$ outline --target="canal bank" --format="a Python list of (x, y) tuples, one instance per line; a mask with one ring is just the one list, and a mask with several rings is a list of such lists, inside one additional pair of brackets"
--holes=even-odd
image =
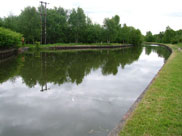
[(102, 44), (94, 45), (78, 45), (66, 44), (60, 45), (62, 44), (55, 45), (57, 44), (53, 45), (55, 44), (42, 45), (38, 46), (34, 45), (30, 44), (32, 45), (26, 45), (25, 47), (21, 47), (17, 49), (15, 48), (4, 50), (0, 50), (0, 62), (3, 62), (10, 59), (14, 56), (18, 54), (16, 53), (20, 54), (26, 52), (30, 49), (30, 50), (33, 49), (39, 50), (40, 49), (48, 51), (52, 51), (65, 50), (85, 50), (102, 49), (114, 49), (125, 48), (132, 47), (135, 45), (129, 44), (124, 44), (118, 45), (114, 44), (108, 45), (103, 44), (102, 46)]
[[(147, 46), (145, 47), (139, 46), (135, 47), (116, 50), (100, 50), (68, 51), (62, 51), (53, 53), (48, 52), (39, 56), (36, 53), (31, 55), (33, 51), (18, 55), (15, 65), (7, 62), (0, 70), (1, 71), (2, 82), (0, 85), (0, 91), (1, 95), (0, 106), (3, 110), (1, 116), (0, 125), (3, 129), (0, 135), (6, 136), (8, 128), (11, 128), (13, 122), (17, 120), (20, 122), (14, 127), (14, 131), (9, 131), (17, 135), (30, 135), (38, 129), (42, 130), (36, 134), (47, 136), (52, 135), (57, 136), (61, 135), (68, 136), (72, 135), (77, 136), (88, 136), (93, 135), (106, 136), (115, 126), (121, 118), (147, 86), (162, 66), (169, 55), (165, 56), (167, 52), (166, 48), (157, 46)], [(7, 68), (12, 68), (12, 74), (5, 78), (8, 70)], [(26, 123), (30, 118), (34, 120), (29, 123)], [(50, 127), (50, 124), (55, 124), (56, 127)], [(11, 115), (11, 121), (7, 122), (7, 121)], [(26, 130), (26, 134), (19, 130)], [(79, 125), (79, 127), (74, 127)]]
[(81, 50), (96, 49), (107, 49), (122, 48), (132, 47), (135, 45), (129, 44), (114, 44), (116, 43), (112, 44), (111, 43), (109, 44), (105, 44), (107, 43), (102, 44), (98, 43), (99, 44), (79, 44), (73, 43), (75, 44), (71, 43), (63, 44), (56, 43), (58, 44), (53, 44), (39, 45), (29, 44), (25, 45), (24, 49), (25, 48), (34, 49), (42, 49), (55, 51), (58, 50)]
[(153, 80), (147, 89), (137, 100), (135, 103), (123, 118), (119, 126), (112, 132), (112, 136), (118, 135), (117, 131), (120, 129), (121, 131), (119, 135), (122, 136), (149, 136), (172, 135), (176, 135), (174, 136), (182, 135), (182, 99), (181, 101), (182, 93), (182, 53), (180, 49), (177, 45), (166, 45), (174, 51), (169, 58), (166, 63)]
[(17, 49), (13, 48), (12, 49), (0, 50), (0, 63), (1, 63), (10, 59), (17, 54)]
[(124, 44), (126, 45), (122, 44), (124, 45), (81, 45), (67, 46), (56, 46), (50, 47), (47, 49), (54, 50), (71, 50), (78, 49), (76, 50), (87, 49), (106, 49), (121, 48), (125, 48), (135, 46), (131, 44)]

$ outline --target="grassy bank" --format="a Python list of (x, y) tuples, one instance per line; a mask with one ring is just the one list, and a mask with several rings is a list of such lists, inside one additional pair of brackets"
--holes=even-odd
[(182, 44), (178, 44), (180, 45), (167, 45), (169, 46), (173, 49), (173, 53), (172, 54), (163, 68), (159, 73), (157, 77), (153, 82), (146, 93), (143, 98), (140, 102), (137, 107), (128, 119), (123, 129), (120, 133), (120, 136), (182, 136), (182, 50), (179, 50), (179, 46), (181, 49), (182, 45)]
[[(43, 45), (39, 45), (40, 48), (54, 47), (61, 46), (74, 46), (89, 45), (94, 45), (103, 46), (108, 45), (112, 46), (117, 45), (123, 45), (120, 43), (57, 43), (53, 44), (49, 44)], [(25, 44), (24, 47), (34, 48), (37, 46), (34, 44)]]

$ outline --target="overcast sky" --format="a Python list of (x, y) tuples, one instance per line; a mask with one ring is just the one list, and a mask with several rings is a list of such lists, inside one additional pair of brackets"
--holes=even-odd
[[(47, 7), (52, 8), (56, 6), (58, 7), (60, 6), (66, 9), (70, 9), (80, 7), (85, 11), (86, 15), (90, 17), (92, 21), (96, 23), (103, 24), (103, 19), (107, 17), (111, 17), (117, 14), (118, 15), (120, 16), (120, 23), (122, 24), (126, 23), (128, 25), (133, 26), (140, 29), (144, 35), (147, 31), (151, 30), (153, 34), (158, 33), (165, 30), (166, 26), (169, 26), (175, 30), (182, 29), (182, 0), (43, 0), (50, 3)], [(10, 14), (17, 15), (27, 6), (33, 6), (37, 7), (40, 5), (39, 2), (41, 0), (0, 0), (0, 17), (8, 16)]]

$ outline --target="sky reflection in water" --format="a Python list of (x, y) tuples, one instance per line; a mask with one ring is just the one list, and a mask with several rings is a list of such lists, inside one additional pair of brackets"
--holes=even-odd
[[(0, 136), (82, 136), (105, 136), (117, 125), (124, 114), (146, 87), (164, 63), (164, 61), (169, 55), (164, 47), (139, 47), (139, 48), (119, 50), (87, 51), (72, 52), (68, 52), (46, 55), (46, 58), (41, 56), (37, 57), (30, 55), (26, 55), (20, 56), (16, 59), (17, 63), (13, 65), (14, 69), (12, 69), (9, 61), (0, 68)], [(11, 74), (3, 75), (4, 71), (11, 69)], [(48, 90), (41, 92), (42, 86), (45, 88), (47, 84)], [(125, 55), (128, 59), (124, 58)]]

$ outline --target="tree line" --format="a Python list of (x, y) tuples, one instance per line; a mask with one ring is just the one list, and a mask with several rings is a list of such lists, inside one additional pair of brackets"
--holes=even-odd
[[(141, 44), (143, 37), (139, 29), (135, 29), (134, 27), (128, 26), (126, 24), (120, 25), (120, 18), (117, 14), (111, 18), (105, 18), (102, 25), (91, 22), (93, 21), (89, 17), (85, 15), (84, 10), (80, 8), (69, 10), (65, 9), (61, 7), (56, 7), (52, 9), (47, 9), (47, 42), (50, 43), (118, 43)], [(30, 7), (26, 7), (21, 13), (21, 14), (17, 16), (13, 15), (9, 15), (8, 17), (0, 18), (0, 27), (7, 28), (17, 32), (22, 33), (25, 38), (26, 43), (35, 43), (36, 41), (40, 41), (41, 26), (40, 15), (40, 8)]]
[(166, 30), (159, 33), (160, 34), (155, 34), (153, 35), (151, 31), (149, 31), (147, 32), (145, 37), (145, 41), (150, 42), (166, 43), (170, 43), (174, 44), (181, 43), (182, 41), (182, 31), (181, 29), (176, 31), (171, 28), (169, 27), (170, 26), (166, 27)]

